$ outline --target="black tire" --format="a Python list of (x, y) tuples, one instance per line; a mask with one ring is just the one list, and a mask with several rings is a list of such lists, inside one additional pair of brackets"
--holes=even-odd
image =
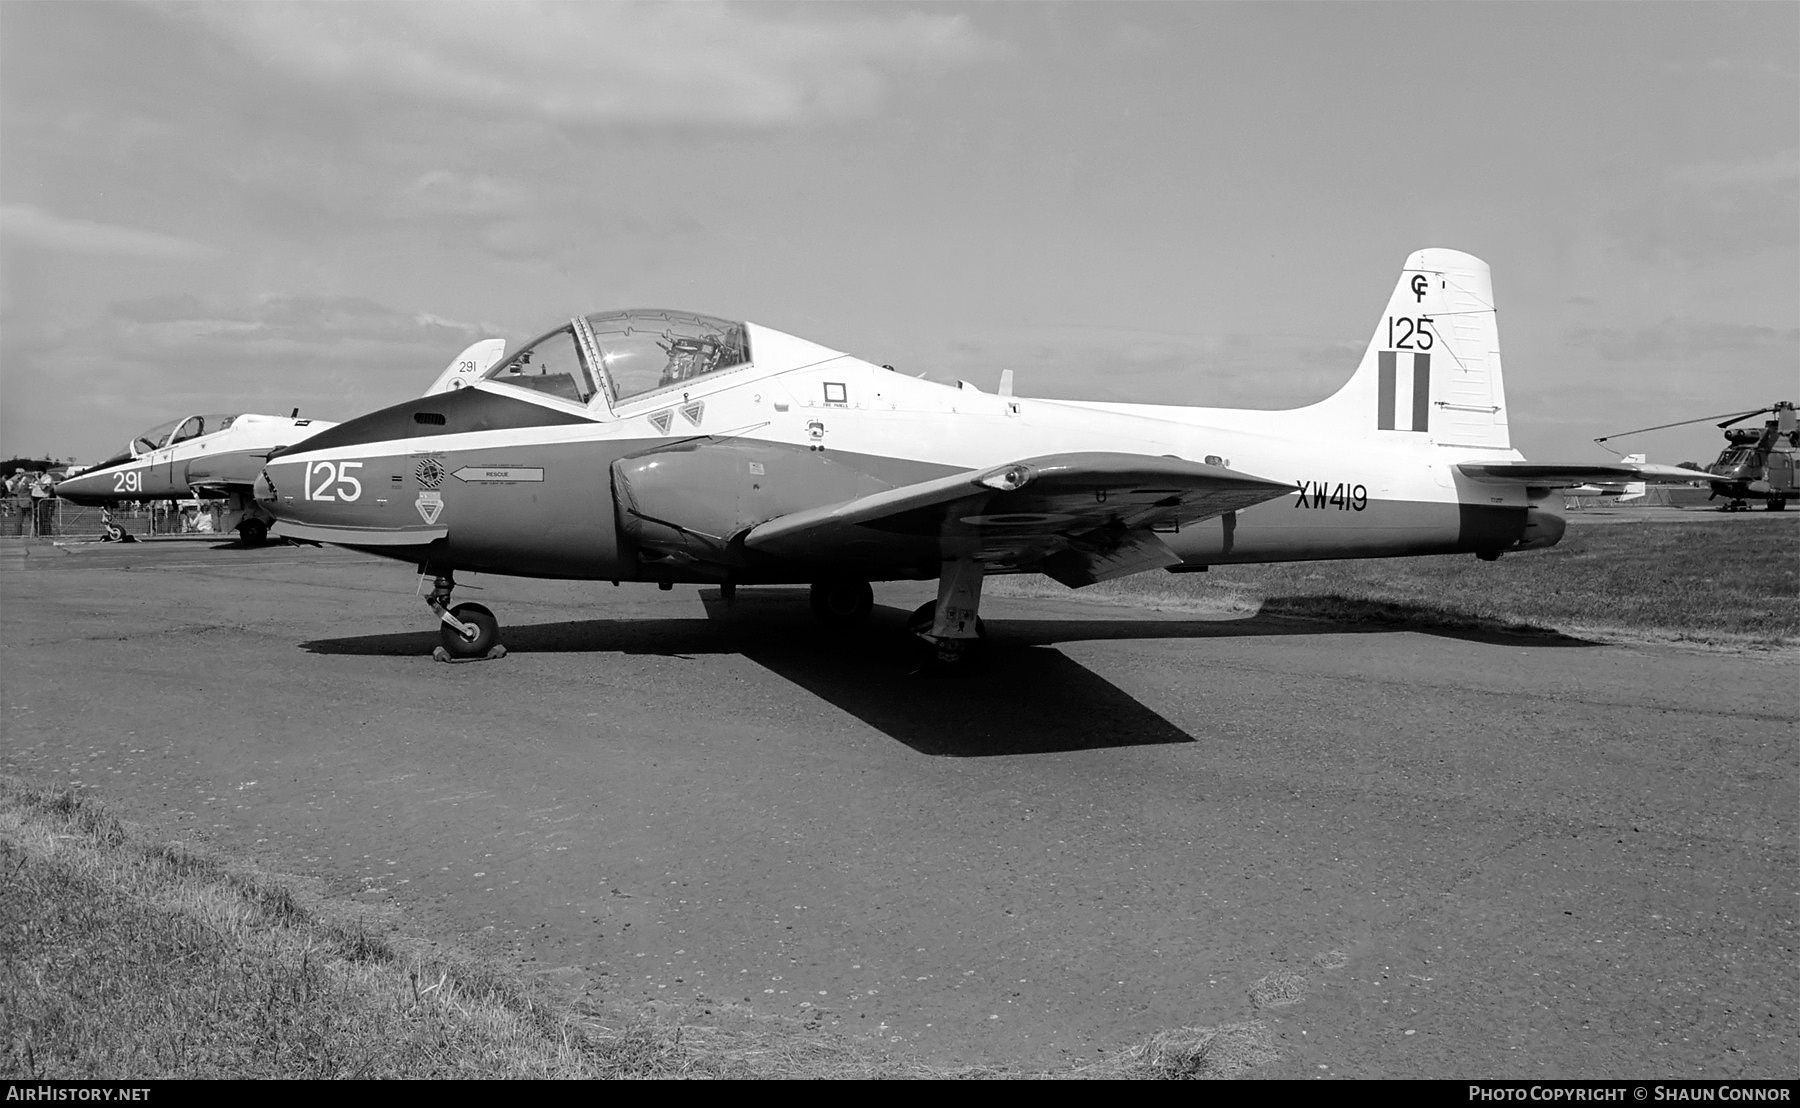
[(861, 624), (868, 618), (873, 606), (872, 587), (868, 582), (856, 579), (841, 579), (816, 583), (811, 586), (810, 599), (812, 610), (821, 623), (833, 628), (850, 628)]
[(912, 635), (923, 635), (929, 633), (934, 619), (936, 602), (928, 601), (913, 611), (907, 618), (905, 626), (906, 631)]
[(268, 526), (266, 522), (260, 519), (248, 519), (241, 522), (237, 529), (242, 545), (253, 546), (261, 545), (268, 540)]
[(951, 677), (972, 675), (976, 671), (984, 650), (985, 624), (978, 616), (976, 625), (978, 637), (971, 639), (934, 640), (929, 637), (937, 604), (933, 601), (920, 606), (908, 616), (905, 626), (911, 644), (909, 649), (917, 659), (917, 668), (913, 672), (916, 677)]
[(448, 624), (440, 623), (440, 643), (447, 653), (456, 658), (484, 657), (497, 645), (499, 627), (496, 617), (485, 606), (475, 603), (465, 603), (452, 608), (450, 614), (462, 622), (477, 627), (477, 634), (473, 640), (467, 639)]
[(1783, 511), (1786, 506), (1786, 499), (1776, 498), (1768, 501), (1767, 508), (1768, 511)]

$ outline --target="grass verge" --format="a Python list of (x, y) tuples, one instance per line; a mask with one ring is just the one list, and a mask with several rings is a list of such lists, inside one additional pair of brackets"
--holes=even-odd
[(1548, 550), (1507, 555), (1494, 564), (1479, 563), (1472, 555), (1220, 566), (1202, 574), (1147, 573), (1090, 587), (1075, 594), (1044, 578), (994, 578), (994, 595), (1080, 595), (1111, 602), (1217, 613), (1257, 613), (1343, 622), (1399, 624), (1505, 634), (1562, 634), (1580, 637), (1683, 642), (1727, 647), (1776, 648), (1800, 645), (1800, 520), (1736, 518), (1723, 522), (1654, 522), (1572, 526), (1560, 544)]
[(1261, 1023), (1171, 1030), (1095, 1064), (1058, 1072), (1028, 1072), (999, 1067), (937, 1068), (859, 1043), (802, 1031), (789, 1021), (745, 1018), (738, 1027), (692, 1027), (564, 1007), (485, 967), (372, 922), (361, 908), (307, 895), (301, 886), (175, 845), (145, 843), (89, 796), (0, 776), (0, 1072), (13, 1079), (632, 1078), (968, 1079), (1026, 1077), (1082, 1079), (1230, 1077), (1277, 1057)]

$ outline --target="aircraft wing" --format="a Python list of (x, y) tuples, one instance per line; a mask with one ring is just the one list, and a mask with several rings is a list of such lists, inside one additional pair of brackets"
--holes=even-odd
[(1660, 484), (1683, 483), (1706, 480), (1708, 475), (1702, 471), (1651, 463), (1622, 463), (1601, 465), (1581, 464), (1564, 465), (1515, 462), (1497, 463), (1461, 463), (1458, 468), (1463, 474), (1476, 480), (1493, 483), (1520, 484), (1546, 488), (1628, 483), (1641, 481)]
[(1173, 564), (1180, 560), (1157, 535), (1294, 492), (1295, 485), (1183, 459), (1121, 453), (1085, 452), (1042, 456), (886, 490), (842, 503), (790, 513), (750, 528), (741, 538), (746, 549), (798, 560), (837, 564), (917, 558), (973, 557), (993, 568), (1043, 572), (1073, 587)]

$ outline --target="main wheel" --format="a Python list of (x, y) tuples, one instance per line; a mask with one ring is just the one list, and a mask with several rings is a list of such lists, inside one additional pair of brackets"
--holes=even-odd
[(845, 628), (855, 626), (866, 620), (872, 609), (873, 601), (872, 588), (868, 582), (855, 579), (840, 579), (816, 583), (811, 587), (810, 602), (815, 616), (828, 627)]
[(1786, 500), (1782, 498), (1773, 498), (1768, 501), (1766, 510), (1771, 511), (1783, 511), (1786, 506)]
[(254, 546), (263, 544), (267, 540), (268, 528), (267, 523), (260, 519), (247, 519), (240, 523), (237, 529), (242, 543), (247, 546)]
[(451, 615), (465, 624), (473, 625), (477, 632), (473, 639), (467, 638), (449, 625), (440, 622), (440, 644), (451, 656), (461, 658), (484, 657), (497, 644), (499, 626), (496, 618), (489, 609), (479, 603), (465, 603), (451, 608)]
[(929, 633), (934, 620), (936, 601), (928, 601), (913, 611), (907, 618), (905, 626), (906, 631), (912, 635), (923, 635)]
[(930, 636), (935, 614), (936, 601), (921, 604), (907, 619), (905, 626), (920, 667), (914, 674), (922, 676), (952, 676), (973, 674), (982, 653), (982, 641), (985, 637), (985, 623), (978, 617), (976, 621), (976, 638), (934, 640)]
[[(915, 609), (907, 618), (905, 628), (908, 633), (914, 635), (927, 635), (931, 630), (935, 616), (936, 601), (929, 601)], [(982, 639), (986, 637), (985, 621), (977, 616), (976, 625), (976, 639)]]

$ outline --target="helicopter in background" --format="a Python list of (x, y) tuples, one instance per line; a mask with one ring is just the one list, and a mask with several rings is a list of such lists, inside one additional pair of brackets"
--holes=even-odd
[[(1800, 498), (1800, 466), (1795, 461), (1800, 452), (1800, 426), (1794, 402), (1782, 401), (1761, 409), (1701, 417), (1594, 439), (1599, 445), (1611, 438), (1719, 419), (1724, 421), (1717, 424), (1729, 444), (1703, 473), (1696, 472), (1696, 479), (1707, 479), (1714, 497), (1727, 496), (1726, 511), (1748, 510), (1750, 500), (1764, 500), (1768, 511), (1783, 511), (1789, 499)], [(1772, 416), (1759, 428), (1734, 428), (1735, 424), (1765, 413)]]

